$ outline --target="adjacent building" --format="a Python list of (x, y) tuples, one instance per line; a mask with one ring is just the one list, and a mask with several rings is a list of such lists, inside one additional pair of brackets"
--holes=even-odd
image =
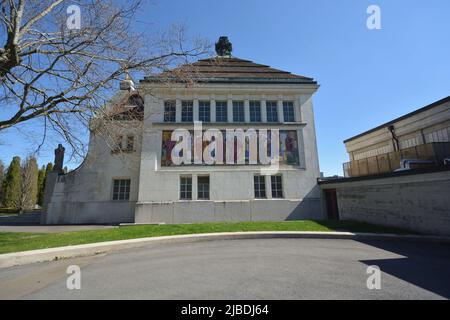
[(328, 217), (332, 219), (352, 220), (390, 227), (395, 227), (422, 233), (450, 236), (450, 160), (450, 96), (349, 139), (344, 142), (351, 161), (343, 166), (346, 178), (332, 179), (322, 179), (319, 183), (323, 191)]
[[(111, 104), (112, 117), (93, 120), (91, 127), (91, 135), (87, 157), (79, 168), (65, 175), (61, 174), (49, 178), (46, 207), (42, 222), (51, 224), (64, 223), (120, 223), (125, 222), (148, 223), (188, 223), (193, 222), (322, 219), (321, 193), (317, 181), (320, 175), (317, 150), (312, 97), (319, 87), (314, 79), (279, 70), (231, 55), (231, 45), (226, 37), (222, 37), (216, 45), (217, 56), (195, 62), (158, 75), (144, 78), (136, 88), (129, 79), (122, 83), (122, 91)], [(277, 149), (277, 167), (262, 161), (264, 146), (268, 147), (268, 154)], [(192, 141), (192, 150), (173, 151), (179, 142)], [(193, 160), (179, 164), (178, 157)], [(214, 152), (206, 148), (215, 142)], [(223, 151), (224, 159), (219, 159), (219, 150)], [(228, 136), (229, 131), (235, 131), (235, 136)], [(182, 139), (173, 138), (178, 132)], [(212, 161), (205, 150), (211, 151)]]
[(346, 177), (353, 177), (392, 172), (402, 167), (402, 161), (415, 160), (420, 160), (433, 162), (437, 165), (443, 165), (446, 157), (450, 156), (450, 96), (415, 111), (381, 125), (344, 141), (350, 162), (344, 165), (344, 172)]

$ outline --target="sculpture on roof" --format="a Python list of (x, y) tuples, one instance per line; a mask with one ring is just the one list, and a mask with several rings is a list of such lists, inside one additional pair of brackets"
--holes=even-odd
[(232, 44), (229, 40), (227, 36), (222, 36), (218, 39), (220, 40), (215, 44), (215, 49), (218, 56), (231, 56), (232, 48)]

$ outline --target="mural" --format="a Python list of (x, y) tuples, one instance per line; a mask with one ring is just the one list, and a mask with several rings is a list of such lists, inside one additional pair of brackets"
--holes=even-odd
[[(299, 155), (297, 131), (293, 130), (279, 130), (280, 144), (279, 160), (281, 165), (299, 165)], [(162, 136), (161, 166), (173, 166), (172, 158), (171, 155), (172, 151), (176, 144), (171, 138), (172, 131), (163, 131)], [(226, 160), (226, 135), (223, 131), (223, 147), (224, 163)], [(249, 144), (246, 140), (246, 146), (245, 157), (248, 164), (249, 154)], [(235, 162), (237, 159), (236, 149), (237, 147), (237, 141), (235, 141), (235, 150), (234, 154)], [(270, 135), (269, 133), (268, 142), (268, 152), (270, 155)], [(208, 143), (203, 141), (203, 150), (207, 147)], [(192, 147), (192, 156), (193, 154), (193, 145)]]
[(280, 130), (280, 164), (293, 165), (299, 165), (299, 152), (298, 145), (297, 132), (293, 130), (286, 131)]

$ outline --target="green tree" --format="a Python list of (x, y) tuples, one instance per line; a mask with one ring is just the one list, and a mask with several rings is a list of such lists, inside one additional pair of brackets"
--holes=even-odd
[(9, 166), (3, 183), (4, 197), (4, 206), (8, 208), (17, 208), (19, 207), (21, 188), (21, 169), (20, 164), (21, 160), (19, 156), (15, 156), (11, 162)]
[(46, 176), (49, 172), (53, 171), (53, 165), (52, 163), (48, 163), (46, 167)]
[(42, 207), (43, 205), (44, 200), (45, 184), (46, 172), (46, 168), (45, 166), (41, 166), (43, 167), (39, 170), (38, 177), (37, 187), (38, 189), (37, 200), (37, 204)]
[(45, 191), (46, 179), (49, 172), (53, 171), (53, 165), (52, 163), (48, 163), (44, 168), (44, 165), (39, 173), (39, 177), (41, 177), (43, 175), (42, 185), (39, 184), (39, 179), (38, 182), (39, 187), (38, 192), (38, 204), (42, 207), (44, 203), (45, 197)]
[(30, 155), (25, 161), (22, 166), (21, 171), (21, 192), (20, 196), (19, 207), (21, 211), (28, 210), (33, 210), (37, 202), (38, 172), (38, 167), (36, 158)]

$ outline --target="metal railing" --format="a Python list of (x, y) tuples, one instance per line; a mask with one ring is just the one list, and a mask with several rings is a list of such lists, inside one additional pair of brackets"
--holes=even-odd
[(440, 142), (438, 143), (429, 143), (384, 154), (349, 162), (343, 164), (344, 176), (347, 177), (355, 177), (375, 175), (385, 173), (393, 172), (396, 170), (401, 168), (401, 160), (406, 159), (434, 161), (435, 166), (444, 166), (444, 159), (450, 157), (450, 142)]

